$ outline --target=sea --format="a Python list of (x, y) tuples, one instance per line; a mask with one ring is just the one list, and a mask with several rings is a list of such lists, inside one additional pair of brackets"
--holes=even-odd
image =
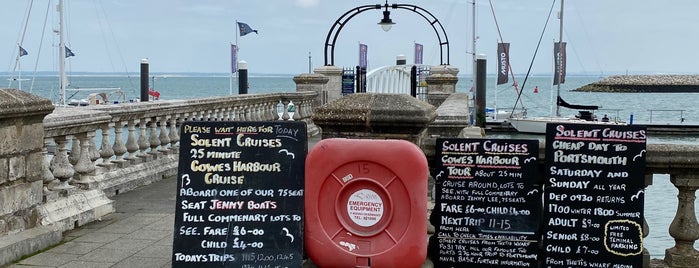
[[(568, 75), (559, 90), (553, 84), (550, 76), (515, 77), (522, 93), (518, 94), (512, 85), (513, 81), (495, 87), (495, 77), (488, 77), (486, 88), (486, 105), (493, 108), (510, 110), (522, 108), (521, 104), (515, 105), (517, 98), (521, 100), (529, 116), (546, 116), (555, 114), (554, 102), (557, 92), (568, 102), (572, 104), (599, 105), (601, 109), (597, 113), (599, 117), (606, 113), (612, 119), (639, 124), (676, 124), (699, 125), (699, 93), (619, 93), (579, 92), (573, 90), (604, 78), (599, 76), (582, 76)], [(238, 79), (230, 74), (204, 73), (152, 73), (149, 77), (149, 85), (160, 93), (159, 100), (190, 99), (234, 95), (238, 95)], [(644, 211), (651, 232), (644, 243), (653, 258), (663, 258), (665, 249), (674, 246), (674, 241), (668, 233), (668, 228), (676, 212), (678, 191), (669, 181), (669, 175), (657, 174), (645, 193), (646, 199)], [(125, 102), (139, 97), (140, 83), (140, 75), (83, 73), (69, 76), (70, 87), (78, 89), (97, 88), (117, 88), (125, 94)], [(0, 74), (1, 87), (20, 88), (25, 91), (53, 100), (58, 100), (58, 80), (55, 75), (38, 76), (28, 80), (11, 80), (7, 74)], [(248, 94), (258, 94), (278, 92), (295, 92), (295, 86), (292, 74), (250, 74), (248, 81)], [(650, 136), (647, 143), (699, 144), (699, 137), (695, 135), (684, 136)], [(472, 81), (470, 77), (459, 77), (457, 92), (471, 93)], [(527, 138), (543, 140), (542, 136), (498, 133), (493, 136), (499, 138)], [(65, 98), (72, 99), (87, 98), (88, 91), (68, 91)], [(562, 115), (573, 115), (576, 111), (564, 109)], [(695, 207), (699, 215), (699, 206)]]

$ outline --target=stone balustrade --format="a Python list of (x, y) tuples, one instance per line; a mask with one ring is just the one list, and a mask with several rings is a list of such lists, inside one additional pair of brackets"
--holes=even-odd
[(219, 97), (200, 99), (131, 103), (90, 106), (78, 108), (72, 107), (59, 107), (44, 119), (45, 142), (49, 148), (55, 148), (49, 167), (51, 172), (44, 179), (47, 196), (51, 197), (56, 191), (75, 188), (88, 189), (100, 189), (110, 196), (158, 180), (164, 176), (176, 175), (176, 170), (179, 136), (178, 127), (184, 121), (190, 120), (199, 121), (254, 121), (297, 120), (306, 121), (310, 134), (317, 134), (318, 130), (310, 119), (312, 105), (316, 93), (309, 92)]

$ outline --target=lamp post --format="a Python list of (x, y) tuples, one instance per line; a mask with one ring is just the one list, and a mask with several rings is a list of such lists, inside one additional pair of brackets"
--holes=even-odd
[(347, 22), (355, 16), (369, 10), (379, 10), (384, 9), (383, 13), (383, 17), (378, 24), (387, 33), (395, 23), (391, 20), (389, 8), (394, 9), (402, 9), (414, 12), (425, 19), (435, 31), (440, 47), (440, 65), (449, 65), (449, 42), (444, 28), (437, 18), (428, 11), (418, 6), (410, 4), (388, 4), (388, 0), (386, 0), (385, 4), (365, 5), (353, 8), (346, 12), (337, 19), (330, 29), (326, 38), (325, 45), (325, 66), (329, 66), (334, 65), (334, 56), (335, 44), (340, 32)]

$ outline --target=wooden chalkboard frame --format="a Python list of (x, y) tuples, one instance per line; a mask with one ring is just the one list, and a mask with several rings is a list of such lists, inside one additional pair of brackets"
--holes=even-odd
[(436, 144), (435, 170), (436, 190), (435, 207), (430, 218), (436, 232), (430, 244), (430, 252), (437, 267), (501, 267), (518, 266), (537, 267), (538, 251), (540, 233), (541, 199), (538, 164), (539, 144), (537, 140), (499, 139), (474, 139), (438, 138)]
[(547, 127), (546, 142), (546, 156), (543, 235), (543, 266), (574, 266), (589, 267), (593, 264), (600, 265), (594, 267), (612, 267), (607, 265), (616, 264), (631, 267), (642, 267), (643, 261), (642, 228), (643, 224), (645, 152), (647, 137), (645, 127), (633, 125), (577, 124), (562, 124), (548, 123)]
[(182, 123), (180, 134), (180, 148), (172, 259), (172, 267), (200, 267), (204, 266), (235, 267), (300, 267), (302, 263), (303, 241), (303, 219), (305, 159), (307, 154), (307, 141), (306, 124), (302, 122), (279, 121), (259, 122), (242, 122), (224, 121), (213, 122), (194, 121)]

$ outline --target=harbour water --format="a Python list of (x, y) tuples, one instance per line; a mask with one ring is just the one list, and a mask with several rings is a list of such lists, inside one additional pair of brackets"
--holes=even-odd
[[(570, 90), (601, 79), (601, 77), (583, 76), (568, 76), (565, 84), (561, 86), (561, 95), (568, 103), (598, 105), (603, 109), (597, 113), (612, 116), (628, 123), (633, 113), (633, 123), (699, 124), (699, 93), (608, 93), (574, 92)], [(645, 209), (646, 219), (650, 228), (650, 234), (644, 243), (653, 258), (663, 258), (665, 249), (673, 246), (674, 242), (667, 232), (677, 206), (677, 190), (669, 181), (669, 175), (655, 175), (653, 184), (647, 188)], [(160, 99), (187, 99), (234, 95), (238, 93), (238, 82), (227, 74), (156, 74), (149, 79), (150, 85), (160, 92)], [(551, 105), (555, 95), (555, 89), (551, 84), (551, 78), (542, 76), (529, 78), (525, 85), (523, 78), (517, 78), (519, 84), (525, 86), (521, 98), (530, 116), (541, 116), (550, 115), (556, 109)], [(131, 76), (102, 74), (86, 74), (69, 77), (71, 86), (79, 88), (108, 87), (119, 87), (125, 94), (127, 100), (139, 97), (140, 79), (138, 73)], [(294, 92), (296, 88), (291, 75), (258, 75), (252, 74), (249, 78), (248, 94), (279, 92)], [(517, 96), (511, 84), (504, 84), (494, 88), (494, 77), (489, 77), (488, 81), (486, 102), (489, 107), (512, 109)], [(56, 101), (58, 94), (58, 82), (56, 76), (38, 76), (33, 82), (32, 93), (51, 99)], [(699, 144), (699, 136), (650, 136), (648, 143), (666, 143)], [(460, 77), (457, 86), (457, 92), (469, 92), (471, 82), (469, 77)], [(69, 91), (66, 98), (80, 99), (88, 97), (86, 92), (79, 92), (74, 95)], [(22, 90), (29, 92), (32, 80), (22, 81)], [(562, 115), (572, 115), (577, 111), (562, 109)], [(5, 82), (1, 87), (6, 87), (9, 83), (6, 76), (0, 76), (1, 81)], [(544, 139), (539, 136), (520, 136), (516, 138)], [(511, 134), (495, 134), (499, 137), (508, 138)], [(11, 88), (19, 88), (17, 81), (12, 82)], [(538, 93), (534, 93), (534, 87), (538, 87)]]

